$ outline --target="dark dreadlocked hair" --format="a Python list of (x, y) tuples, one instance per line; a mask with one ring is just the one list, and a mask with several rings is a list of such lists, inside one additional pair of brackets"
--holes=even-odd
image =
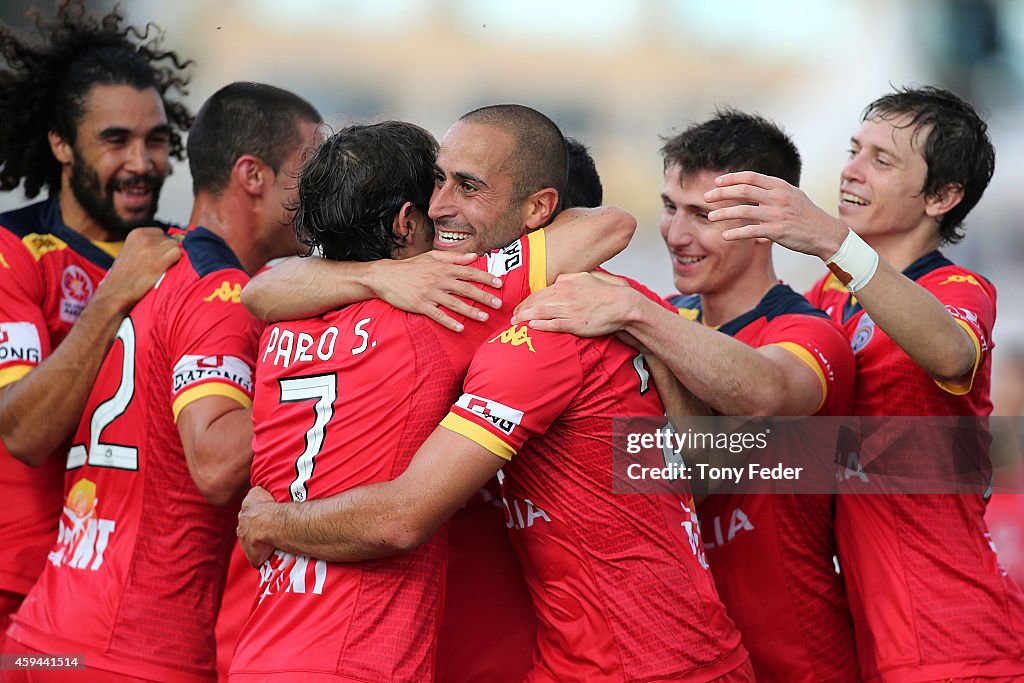
[(14, 190), (24, 179), (24, 192), (30, 198), (35, 197), (44, 185), (51, 194), (59, 190), (61, 181), (61, 166), (51, 153), (47, 135), (51, 129), (73, 145), (87, 95), (94, 85), (128, 85), (140, 90), (153, 87), (162, 99), (170, 127), (170, 155), (179, 160), (185, 159), (182, 135), (191, 125), (193, 117), (184, 104), (169, 97), (171, 90), (186, 96), (189, 77), (182, 72), (193, 64), (192, 60), (183, 60), (174, 52), (161, 49), (162, 28), (150, 22), (142, 29), (133, 26), (122, 26), (125, 18), (117, 6), (99, 20), (86, 14), (83, 0), (61, 0), (53, 18), (44, 18), (36, 9), (29, 13), (42, 40), (35, 45), (15, 35), (8, 26), (0, 26), (0, 50), (5, 64), (0, 69), (0, 190)]

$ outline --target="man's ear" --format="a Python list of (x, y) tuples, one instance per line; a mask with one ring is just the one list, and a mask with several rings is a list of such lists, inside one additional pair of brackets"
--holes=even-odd
[(257, 156), (245, 154), (239, 157), (235, 162), (232, 168), (232, 179), (250, 195), (258, 196), (264, 193), (268, 185), (273, 183), (274, 171)]
[(69, 141), (54, 130), (48, 131), (48, 140), (51, 151), (53, 155), (61, 165), (70, 165), (73, 161), (73, 148)]
[(533, 230), (547, 225), (554, 215), (558, 205), (559, 196), (557, 191), (553, 188), (545, 188), (528, 196), (523, 205), (523, 215), (524, 225), (527, 230)]
[(942, 217), (956, 206), (963, 200), (964, 194), (964, 190), (962, 185), (958, 183), (949, 183), (940, 188), (936, 193), (925, 196), (925, 210), (927, 215), (941, 221)]
[(404, 244), (408, 244), (412, 243), (418, 231), (422, 229), (422, 215), (414, 206), (411, 202), (406, 201), (401, 207), (394, 217), (392, 227), (394, 235), (400, 238)]

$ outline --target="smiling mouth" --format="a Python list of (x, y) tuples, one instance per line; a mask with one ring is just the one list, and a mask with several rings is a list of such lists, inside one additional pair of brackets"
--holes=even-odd
[(871, 203), (857, 196), (847, 192), (841, 192), (840, 197), (840, 202), (847, 205), (866, 206)]
[(678, 264), (686, 266), (693, 265), (702, 261), (707, 257), (705, 256), (676, 256), (675, 260)]
[(471, 238), (471, 233), (455, 232), (451, 232), (437, 229), (435, 233), (437, 240), (444, 244), (456, 244)]

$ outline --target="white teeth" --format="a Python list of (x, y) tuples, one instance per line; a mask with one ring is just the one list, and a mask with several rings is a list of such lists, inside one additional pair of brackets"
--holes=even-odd
[(841, 201), (848, 203), (865, 206), (868, 205), (868, 202), (852, 194), (845, 192), (841, 192)]
[(467, 233), (455, 233), (438, 231), (437, 235), (442, 241), (451, 242), (457, 242), (465, 240), (471, 236)]
[(701, 261), (707, 257), (699, 256), (677, 256), (676, 259), (680, 264), (685, 265), (691, 265), (697, 263)]

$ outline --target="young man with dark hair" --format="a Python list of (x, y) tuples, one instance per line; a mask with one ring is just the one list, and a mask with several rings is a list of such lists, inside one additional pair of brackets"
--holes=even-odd
[(87, 16), (82, 2), (64, 0), (53, 18), (34, 17), (40, 42), (34, 43), (0, 27), (0, 52), (6, 65), (0, 72), (0, 189), (12, 190), (20, 186), (31, 199), (45, 188), (49, 199), (0, 215), (0, 472), (8, 498), (0, 510), (0, 535), (6, 544), (0, 565), (0, 645), (10, 617), (39, 575), (57, 531), (64, 477), (64, 447), (78, 422), (97, 371), (124, 315), (178, 256), (178, 246), (153, 225), (160, 187), (169, 171), (170, 157), (182, 158), (181, 135), (191, 124), (191, 114), (171, 94), (184, 94), (186, 63), (135, 26), (123, 26), (123, 16), (116, 10), (99, 19)]
[[(981, 197), (993, 173), (995, 153), (984, 122), (971, 105), (945, 89), (924, 87), (902, 89), (878, 99), (866, 108), (840, 177), (839, 219), (828, 215), (796, 188), (780, 179), (747, 171), (718, 177), (706, 201), (742, 203), (713, 211), (710, 220), (726, 221), (725, 240), (768, 238), (788, 248), (820, 257), (832, 272), (813, 286), (807, 297), (841, 324), (856, 357), (857, 377), (853, 414), (865, 416), (989, 416), (992, 331), (996, 312), (995, 289), (983, 276), (951, 263), (937, 248), (962, 238), (961, 222)], [(840, 561), (852, 608), (862, 672), (867, 679), (914, 681), (983, 676), (987, 680), (1018, 680), (1024, 671), (1024, 595), (999, 568), (984, 520), (984, 476), (978, 476), (978, 493), (960, 495), (879, 495), (877, 473), (917, 464), (955, 476), (959, 469), (947, 431), (922, 429), (920, 421), (865, 420), (858, 463), (850, 463), (837, 498), (836, 527)]]
[[(404, 470), (412, 455), (458, 394), (458, 386), (475, 349), (499, 330), (500, 316), (486, 323), (465, 320), (460, 334), (371, 299), (318, 317), (270, 326), (263, 337), (254, 413), (256, 429), (253, 480), (257, 493), (282, 501), (300, 501), (305, 510), (316, 511), (320, 500), (354, 487), (392, 479)], [(450, 201), (451, 216), (462, 216), (460, 208), (469, 204), (480, 221), (471, 228), (474, 239), (488, 242), (493, 225), (520, 215), (535, 232), (476, 260), (473, 266), (502, 279), (505, 317), (517, 301), (561, 272), (583, 263), (596, 265), (625, 246), (636, 222), (619, 210), (603, 209), (566, 214), (544, 230), (557, 203), (558, 188), (544, 187), (517, 201), (512, 197), (515, 138), (499, 127), (483, 124), (487, 153), (481, 155), (454, 126), (436, 155), (431, 136), (411, 124), (388, 122), (347, 128), (332, 136), (304, 166), (299, 185), (298, 231), (305, 243), (321, 248), (327, 257), (388, 255), (401, 260), (427, 250), (434, 236), (425, 199), (452, 191), (436, 177), (451, 163), (453, 185), (466, 185)], [(431, 679), (445, 557), (443, 534), (404, 557), (347, 565), (326, 561), (322, 555), (281, 552), (247, 536), (242, 529), (243, 547), (264, 575), (258, 602), (241, 636), (231, 670), (233, 680), (262, 679), (275, 672), (301, 671), (366, 680), (418, 681)], [(286, 636), (298, 629), (324, 646), (311, 654), (304, 642)], [(487, 187), (486, 199), (466, 189)], [(384, 558), (380, 551), (363, 559)]]
[[(721, 173), (740, 168), (769, 169), (798, 183), (801, 169), (800, 154), (784, 132), (765, 118), (726, 109), (666, 140), (662, 150), (665, 171), (661, 231), (670, 252), (678, 295), (669, 299), (679, 312), (668, 311), (628, 288), (591, 274), (566, 278), (524, 302), (516, 312), (515, 322), (530, 321), (530, 329), (565, 331), (587, 337), (625, 330), (665, 364), (695, 397), (722, 415), (847, 415), (852, 390), (853, 358), (836, 324), (776, 278), (768, 242), (726, 243), (721, 238), (721, 228), (708, 220), (709, 205), (702, 197)], [(834, 571), (833, 498), (828, 495), (797, 495), (798, 489), (787, 487), (765, 496), (733, 491), (709, 496), (698, 505), (705, 550), (719, 593), (743, 636), (758, 680), (841, 681), (858, 679), (852, 627), (841, 580)], [(785, 442), (777, 432), (770, 446), (784, 457), (805, 444)], [(821, 458), (830, 464), (833, 451), (825, 448)]]
[[(82, 652), (91, 678), (127, 676), (164, 681), (207, 680), (215, 673), (214, 622), (222, 593), (234, 519), (232, 503), (248, 483), (252, 450), (251, 399), (256, 346), (261, 326), (239, 303), (242, 285), (271, 258), (296, 253), (298, 248), (290, 223), (296, 173), (304, 153), (315, 138), (321, 118), (308, 102), (276, 87), (237, 82), (218, 91), (201, 107), (188, 143), (196, 193), (189, 227), (181, 243), (181, 258), (126, 316), (98, 373), (68, 455), (67, 495), (58, 538), (42, 575), (11, 623), (8, 646), (41, 653)], [(231, 139), (231, 148), (205, 159), (218, 169), (197, 169), (202, 141)]]

